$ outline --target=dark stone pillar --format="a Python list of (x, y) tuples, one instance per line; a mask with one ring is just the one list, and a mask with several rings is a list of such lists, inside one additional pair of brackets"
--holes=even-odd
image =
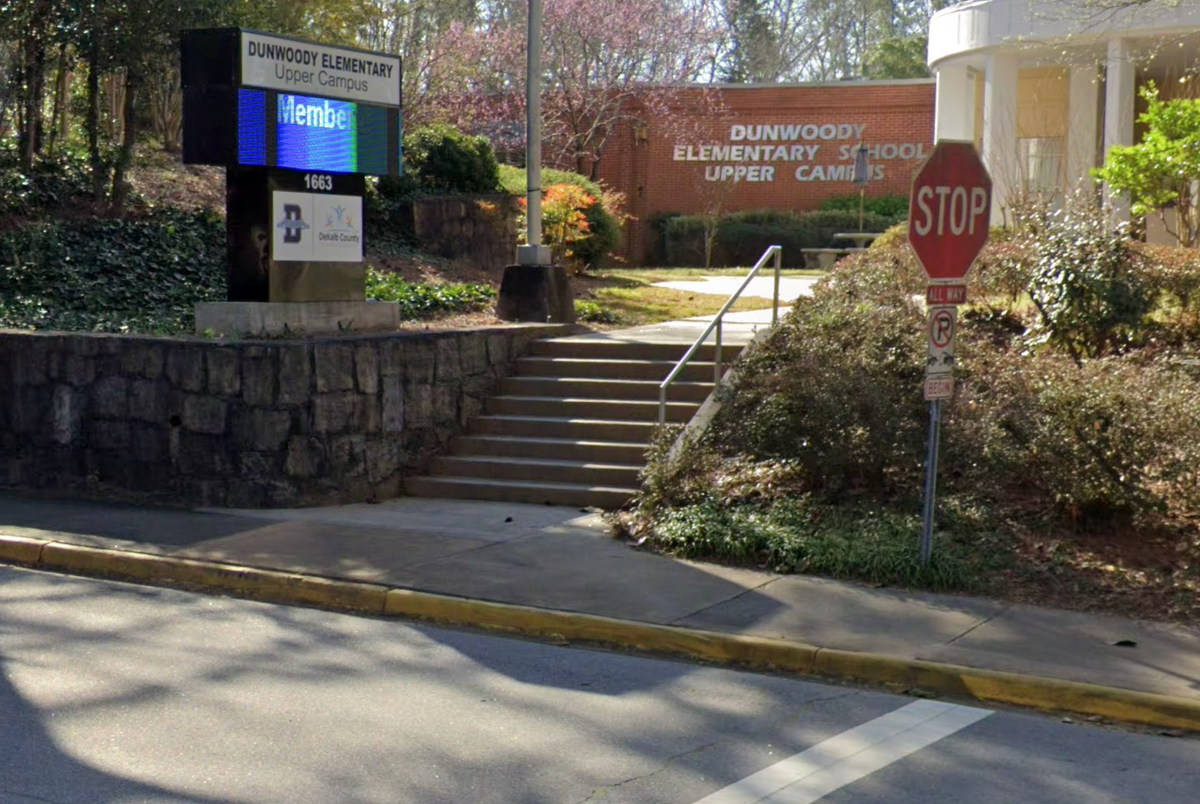
[(510, 265), (505, 268), (499, 293), (496, 310), (497, 317), (507, 321), (565, 323), (575, 323), (574, 303), (566, 268), (558, 265)]

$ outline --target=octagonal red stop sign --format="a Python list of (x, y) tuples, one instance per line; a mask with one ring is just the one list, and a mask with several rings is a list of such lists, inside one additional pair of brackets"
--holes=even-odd
[(910, 200), (908, 239), (928, 278), (933, 282), (960, 280), (965, 276), (989, 236), (992, 181), (972, 142), (939, 141), (914, 178)]

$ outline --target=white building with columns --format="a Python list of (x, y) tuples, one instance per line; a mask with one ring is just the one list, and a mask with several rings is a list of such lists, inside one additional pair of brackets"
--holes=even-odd
[[(1150, 0), (1121, 8), (1112, 0), (968, 0), (935, 13), (930, 23), (928, 62), (936, 77), (935, 139), (974, 140), (994, 180), (993, 224), (1006, 223), (1013, 201), (1028, 194), (1056, 196), (1092, 184), (1087, 171), (1100, 164), (1108, 147), (1136, 142), (1137, 88), (1152, 79), (1164, 98), (1200, 96), (1200, 0)], [(1115, 199), (1115, 214), (1123, 215), (1123, 200)]]

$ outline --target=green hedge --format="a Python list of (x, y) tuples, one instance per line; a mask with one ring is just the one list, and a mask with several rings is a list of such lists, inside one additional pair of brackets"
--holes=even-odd
[(417, 128), (404, 136), (402, 145), (403, 161), (403, 174), (398, 177), (385, 177), (378, 182), (378, 192), (384, 199), (397, 200), (420, 194), (488, 194), (496, 192), (499, 182), (497, 161), (489, 141), (484, 137), (466, 135), (451, 125), (436, 124)]
[[(717, 225), (713, 266), (742, 266), (753, 265), (769, 245), (782, 245), (784, 262), (787, 267), (805, 267), (801, 249), (845, 246), (833, 238), (834, 233), (858, 231), (859, 217), (857, 212), (833, 211), (794, 212), (778, 210), (760, 210), (735, 213), (722, 217)], [(667, 265), (704, 265), (705, 220), (702, 216), (677, 216), (665, 220), (662, 250)], [(892, 217), (870, 213), (864, 215), (862, 223), (865, 231), (882, 232), (895, 223)]]
[[(897, 222), (908, 217), (909, 200), (907, 196), (899, 195), (886, 195), (877, 197), (867, 197), (863, 199), (862, 206), (864, 211), (893, 218)], [(824, 211), (847, 211), (857, 213), (860, 207), (860, 200), (858, 194), (849, 194), (826, 199), (818, 205), (818, 209)]]

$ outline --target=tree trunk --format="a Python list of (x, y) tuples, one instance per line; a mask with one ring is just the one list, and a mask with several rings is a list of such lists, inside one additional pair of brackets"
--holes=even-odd
[(125, 101), (129, 82), (127, 70), (122, 69), (105, 76), (105, 98), (107, 102), (107, 107), (105, 117), (105, 125), (110, 143), (115, 145), (124, 141)]
[(54, 87), (53, 106), (51, 120), (51, 127), (47, 149), (49, 157), (53, 159), (58, 139), (66, 134), (67, 114), (67, 94), (69, 79), (67, 68), (67, 46), (64, 42), (60, 47), (57, 72)]
[(136, 134), (136, 107), (137, 85), (133, 70), (126, 70), (123, 97), (122, 124), (122, 138), (113, 172), (110, 212), (113, 216), (122, 216), (130, 189), (127, 177), (127, 173), (132, 160)]
[(43, 122), (42, 106), (44, 97), (45, 59), (45, 47), (41, 38), (40, 19), (35, 17), (30, 30), (26, 35), (24, 51), (24, 69), (26, 81), (26, 93), (24, 99), (23, 127), (20, 131), (21, 158), (23, 167), (27, 171), (31, 169), (34, 157), (40, 151)]
[(717, 227), (717, 219), (709, 219), (704, 221), (704, 251), (705, 269), (711, 269), (713, 253), (715, 246)]
[(92, 173), (93, 201), (98, 206), (102, 202), (107, 179), (99, 144), (100, 134), (100, 46), (98, 35), (94, 31), (88, 52), (87, 112), (85, 123), (90, 164)]
[(154, 133), (160, 139), (164, 150), (171, 153), (178, 152), (181, 146), (182, 106), (182, 93), (178, 69), (173, 66), (167, 66), (146, 85), (147, 99), (150, 107)]

